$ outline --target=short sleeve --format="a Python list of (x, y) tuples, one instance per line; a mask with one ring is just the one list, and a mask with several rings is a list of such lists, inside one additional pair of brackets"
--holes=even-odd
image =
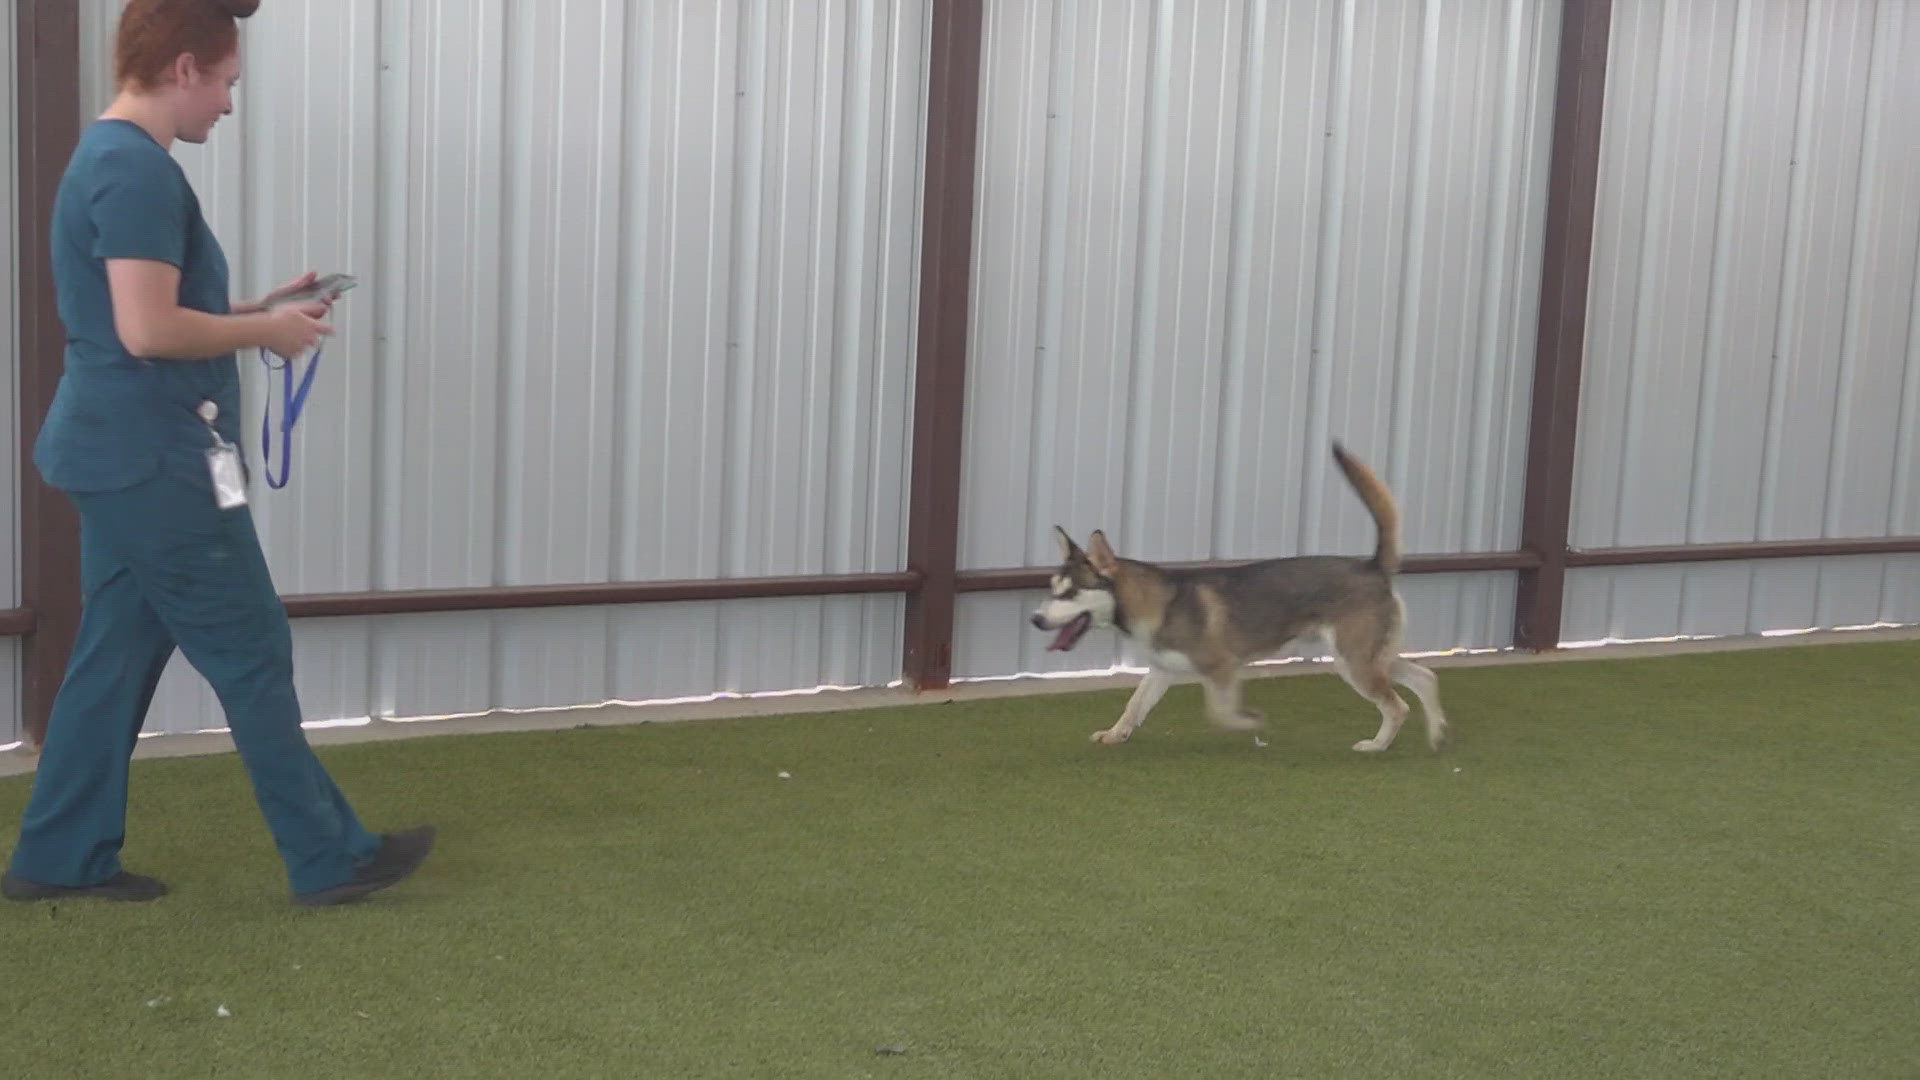
[(97, 164), (99, 172), (89, 213), (96, 233), (92, 255), (101, 259), (127, 258), (160, 261), (184, 268), (188, 237), (188, 203), (176, 166), (162, 151), (141, 149), (115, 151), (101, 156)]

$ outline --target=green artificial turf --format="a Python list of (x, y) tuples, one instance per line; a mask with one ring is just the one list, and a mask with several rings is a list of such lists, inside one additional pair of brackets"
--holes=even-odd
[[(442, 844), (420, 877), (359, 907), (295, 910), (235, 757), (141, 761), (135, 768), (127, 865), (175, 886), (158, 904), (0, 905), (0, 1074), (9, 1077), (1731, 1077), (1910, 1078), (1920, 1066), (1920, 643), (1874, 643), (1640, 660), (1443, 670), (1457, 745), (1432, 756), (1415, 721), (1383, 757), (1348, 749), (1375, 729), (1375, 713), (1330, 674), (1257, 682), (1248, 699), (1270, 716), (1266, 745), (1206, 728), (1195, 688), (1176, 688), (1130, 745), (1109, 750), (1086, 740), (1118, 712), (1124, 691), (835, 714), (433, 739), (324, 749), (323, 756), (373, 826), (438, 822)], [(9, 844), (29, 780), (0, 780), (0, 844)]]

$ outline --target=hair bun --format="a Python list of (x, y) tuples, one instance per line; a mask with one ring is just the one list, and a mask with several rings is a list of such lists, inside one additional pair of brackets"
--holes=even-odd
[(260, 5), (260, 0), (214, 0), (214, 6), (225, 14), (238, 19), (245, 19), (256, 13)]

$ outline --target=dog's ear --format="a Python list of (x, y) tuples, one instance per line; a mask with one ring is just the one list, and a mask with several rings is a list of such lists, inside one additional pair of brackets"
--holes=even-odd
[(1090, 535), (1089, 550), (1089, 559), (1094, 569), (1103, 575), (1110, 577), (1118, 570), (1119, 561), (1103, 532), (1097, 530)]
[(1060, 544), (1062, 561), (1067, 562), (1073, 561), (1080, 553), (1080, 549), (1076, 543), (1062, 527), (1055, 525), (1053, 529)]

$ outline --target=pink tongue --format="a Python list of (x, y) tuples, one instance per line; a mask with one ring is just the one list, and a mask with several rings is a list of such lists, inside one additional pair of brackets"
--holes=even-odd
[(1049, 648), (1050, 651), (1060, 651), (1069, 649), (1077, 642), (1077, 638), (1083, 633), (1087, 619), (1086, 615), (1080, 615), (1061, 628), (1055, 640)]

